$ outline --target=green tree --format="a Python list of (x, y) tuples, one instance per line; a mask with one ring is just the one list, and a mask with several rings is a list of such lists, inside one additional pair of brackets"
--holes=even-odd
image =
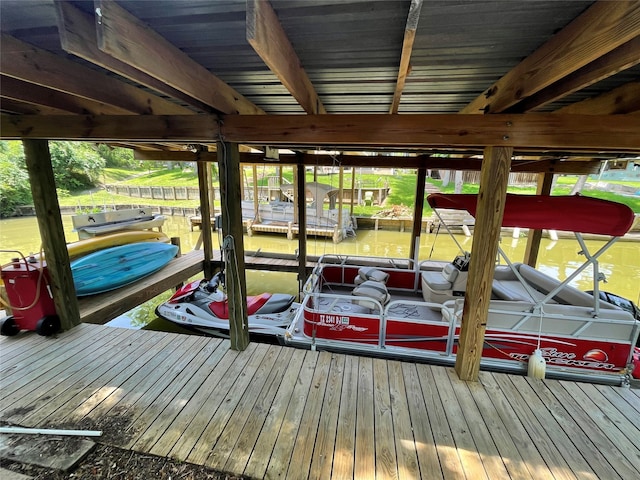
[(91, 144), (76, 142), (50, 142), (49, 145), (53, 169), (57, 187), (71, 191), (92, 187), (96, 184), (105, 165), (105, 160), (98, 153)]
[(25, 167), (22, 143), (17, 141), (0, 141), (0, 217), (11, 216), (18, 205), (30, 204), (32, 200), (28, 174)]
[(129, 149), (117, 147), (112, 147), (105, 144), (97, 144), (95, 148), (97, 152), (105, 161), (105, 166), (113, 168), (136, 168), (139, 162), (134, 159), (133, 151)]

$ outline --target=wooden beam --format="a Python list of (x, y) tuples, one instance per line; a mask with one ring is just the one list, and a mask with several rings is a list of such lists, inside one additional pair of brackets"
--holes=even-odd
[(230, 341), (232, 349), (242, 351), (246, 349), (249, 343), (248, 319), (247, 314), (245, 265), (244, 256), (242, 210), (241, 206), (240, 187), (241, 181), (238, 145), (219, 141), (217, 151), (221, 153), (221, 158), (219, 164), (220, 194), (222, 206), (222, 226), (224, 238), (223, 248), (225, 257), (226, 279), (229, 310)]
[(405, 29), (401, 57), (396, 86), (389, 112), (391, 114), (397, 114), (406, 79), (410, 72), (410, 61), (422, 4), (422, 0), (412, 0), (410, 6)]
[(48, 141), (44, 140), (24, 140), (25, 159), (39, 228), (51, 283), (50, 286), (57, 314), (60, 319), (62, 330), (68, 330), (80, 323), (79, 311), (64, 233), (49, 150)]
[(298, 218), (299, 222), (298, 245), (298, 267), (297, 278), (300, 286), (305, 284), (307, 277), (307, 235), (306, 230), (307, 222), (306, 201), (306, 183), (305, 185), (306, 175), (305, 168), (301, 163), (295, 166), (296, 171), (295, 178), (299, 181), (295, 181), (296, 197), (298, 201)]
[(213, 271), (212, 264), (213, 255), (212, 236), (211, 215), (212, 207), (209, 202), (210, 178), (209, 172), (210, 170), (210, 163), (198, 160), (197, 165), (198, 181), (200, 200), (201, 231), (204, 254), (204, 261), (203, 265), (204, 275), (205, 279), (211, 279)]
[(46, 111), (55, 112), (54, 114), (63, 114), (67, 113), (84, 115), (89, 114), (93, 115), (110, 114), (122, 114), (127, 112), (121, 108), (115, 107), (63, 92), (24, 81), (4, 75), (0, 75), (0, 84), (2, 87), (2, 96), (8, 98), (18, 101), (30, 103), (41, 107), (45, 107)]
[(30, 115), (63, 115), (68, 113), (57, 109), (40, 105), (33, 104), (15, 100), (12, 98), (7, 98), (3, 96), (0, 96), (0, 110), (4, 113)]
[[(124, 77), (162, 93), (172, 98), (176, 98), (205, 112), (214, 113), (212, 108), (157, 79), (103, 52), (98, 48), (96, 31), (94, 18), (79, 9), (67, 1), (55, 0), (57, 22), (61, 45), (65, 51), (120, 75)], [(187, 108), (182, 108), (184, 114), (196, 114)]]
[(261, 58), (308, 114), (324, 114), (326, 111), (317, 94), (282, 26), (276, 14), (268, 0), (247, 0), (246, 25), (246, 36), (247, 40)]
[(603, 94), (572, 104), (555, 111), (554, 113), (569, 114), (595, 114), (600, 115), (640, 113), (640, 82), (630, 82)]
[(8, 76), (104, 104), (120, 109), (121, 113), (152, 114), (184, 114), (184, 108), (166, 100), (145, 92), (140, 89), (81, 65), (70, 60), (30, 45), (6, 34), (0, 36), (0, 73)]
[(97, 37), (100, 50), (129, 65), (155, 78), (221, 112), (228, 114), (263, 114), (262, 110), (194, 60), (113, 1), (107, 0), (95, 0)]
[(473, 114), (502, 112), (524, 98), (528, 97), (640, 35), (640, 2), (633, 0), (611, 2), (602, 0), (595, 3), (547, 42), (516, 66), (468, 105), (460, 112)]
[[(542, 235), (542, 230), (529, 229), (528, 233), (527, 242), (525, 249), (524, 258), (523, 262), (535, 268), (536, 267)], [(539, 174), (537, 185), (537, 195), (544, 195), (549, 196), (551, 193), (554, 175), (551, 173)]]
[(410, 250), (410, 258), (414, 260), (417, 265), (419, 253), (420, 239), (422, 228), (422, 215), (424, 206), (425, 194), (425, 186), (427, 174), (427, 168), (422, 167), (418, 169), (417, 175), (416, 192), (414, 214), (412, 232)]
[(226, 117), (222, 127), (214, 116), (72, 116), (35, 117), (18, 115), (0, 117), (0, 134), (3, 139), (38, 138), (63, 139), (81, 139), (87, 141), (118, 141), (206, 143), (222, 135), (226, 140), (248, 144), (334, 146), (406, 146), (448, 148), (456, 146), (484, 146), (495, 145), (548, 150), (552, 149), (639, 152), (640, 148), (640, 118), (635, 115), (561, 115), (537, 114), (488, 115), (484, 116), (451, 114), (405, 115), (288, 115), (260, 116), (244, 115)]
[[(640, 36), (639, 36), (597, 59), (538, 92), (526, 98), (505, 111), (512, 113), (522, 113), (538, 108), (594, 84), (599, 81), (614, 75), (623, 70), (633, 67), (640, 62)], [(599, 113), (584, 111), (580, 113)]]
[[(387, 156), (367, 156), (342, 154), (337, 157), (338, 162), (345, 167), (383, 167), (392, 166), (396, 168), (408, 168), (445, 169), (475, 171), (480, 171), (482, 163), (482, 158), (454, 158), (434, 157), (423, 155), (409, 157)], [(578, 160), (526, 158), (512, 160), (511, 172), (546, 172), (580, 174), (594, 174), (599, 172), (600, 161), (588, 158)], [(201, 152), (154, 150), (134, 150), (134, 158), (138, 160), (194, 162), (198, 161), (217, 162), (217, 152)], [(337, 158), (329, 155), (300, 153), (293, 154), (280, 154), (280, 161), (276, 164), (300, 164), (308, 166), (331, 166), (335, 164)], [(275, 164), (270, 160), (265, 160), (263, 153), (256, 153), (240, 152), (240, 164)]]
[(462, 322), (456, 358), (455, 369), (460, 379), (477, 382), (484, 343), (484, 335), (486, 328), (497, 250), (504, 210), (512, 152), (510, 147), (487, 147), (481, 173), (476, 220), (472, 245), (473, 254), (471, 259), (464, 303)]

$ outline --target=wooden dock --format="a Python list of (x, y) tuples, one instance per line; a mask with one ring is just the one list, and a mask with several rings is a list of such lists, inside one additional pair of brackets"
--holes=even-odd
[(640, 390), (481, 372), (479, 383), (463, 383), (450, 368), (252, 343), (245, 352), (230, 351), (228, 340), (83, 324), (54, 338), (44, 338), (32, 333), (0, 338), (0, 420), (27, 427), (97, 429), (105, 432), (99, 441), (120, 447), (209, 466), (218, 470), (254, 478), (321, 479), (371, 478), (444, 479), (637, 479), (640, 468)]

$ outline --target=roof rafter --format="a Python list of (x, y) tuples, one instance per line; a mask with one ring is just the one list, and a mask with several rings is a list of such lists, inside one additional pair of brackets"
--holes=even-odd
[(2, 96), (6, 98), (10, 98), (14, 100), (52, 109), (61, 113), (66, 112), (74, 114), (126, 114), (127, 110), (117, 107), (107, 105), (70, 94), (31, 83), (25, 82), (19, 79), (3, 75), (0, 75), (0, 83), (2, 86)]
[(554, 113), (571, 114), (595, 114), (600, 115), (640, 113), (640, 82), (630, 82), (611, 91), (567, 106), (555, 111)]
[(537, 92), (640, 35), (640, 2), (631, 0), (612, 2), (600, 0), (593, 5), (520, 63), (464, 108), (460, 113), (497, 113), (502, 112), (519, 101)]
[(390, 114), (397, 114), (406, 79), (410, 72), (410, 61), (422, 4), (422, 0), (412, 0), (410, 6), (404, 36), (400, 63), (397, 80), (392, 102), (389, 111)]
[[(65, 51), (143, 85), (167, 95), (181, 100), (186, 103), (206, 112), (213, 113), (212, 108), (157, 79), (101, 51), (97, 45), (97, 36), (94, 18), (83, 12), (67, 1), (55, 0), (56, 16), (61, 45)], [(190, 114), (189, 110), (185, 108), (185, 114)]]
[(519, 113), (528, 111), (538, 108), (591, 85), (599, 81), (614, 75), (623, 70), (633, 67), (640, 62), (640, 35), (603, 56), (568, 75), (562, 79), (543, 89), (506, 110), (510, 113)]
[(185, 108), (151, 94), (117, 79), (103, 74), (62, 57), (28, 44), (6, 34), (0, 36), (0, 73), (27, 82), (116, 107), (125, 112), (141, 114), (185, 114)]
[(263, 114), (263, 111), (208, 70), (196, 62), (178, 48), (114, 2), (109, 0), (95, 0), (97, 15), (96, 21), (98, 44), (100, 50), (129, 65), (212, 107), (218, 111), (228, 114)]
[(308, 114), (324, 114), (326, 111), (318, 96), (312, 83), (305, 71), (274, 10), (268, 0), (247, 0), (246, 35), (247, 40), (261, 58)]
[(155, 116), (56, 116), (47, 118), (3, 115), (0, 119), (0, 135), (7, 139), (32, 138), (61, 139), (159, 141), (198, 143), (206, 143), (217, 137), (230, 142), (262, 145), (361, 146), (418, 146), (422, 147), (475, 146), (494, 146), (533, 147), (543, 151), (557, 149), (574, 149), (624, 151), (640, 152), (640, 115), (563, 115), (531, 113), (527, 114), (463, 115), (459, 114), (393, 115), (273, 115), (269, 116), (241, 115), (226, 116), (222, 125), (216, 116), (207, 115)]

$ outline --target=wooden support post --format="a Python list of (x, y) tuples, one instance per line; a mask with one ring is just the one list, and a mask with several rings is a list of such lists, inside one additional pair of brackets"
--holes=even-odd
[(256, 218), (258, 222), (261, 222), (262, 220), (259, 213), (259, 196), (257, 180), (257, 165), (253, 163), (252, 168), (252, 174), (253, 190), (252, 190), (254, 210), (255, 213), (254, 218)]
[(350, 211), (350, 215), (352, 218), (354, 214), (355, 184), (355, 178), (356, 174), (355, 167), (352, 167), (351, 171), (352, 175), (351, 182), (351, 198)]
[(425, 196), (425, 190), (426, 176), (427, 170), (423, 167), (419, 167), (417, 174), (417, 180), (415, 204), (413, 224), (410, 249), (410, 257), (414, 260), (417, 265), (418, 262), (419, 250), (420, 242), (422, 218)]
[(463, 316), (455, 367), (458, 377), (463, 380), (477, 381), (484, 342), (484, 335), (486, 327), (498, 244), (503, 216), (513, 147), (486, 147), (482, 164), (471, 259), (463, 312)]
[[(298, 277), (299, 285), (303, 285), (307, 277), (306, 265), (307, 259), (307, 245), (306, 226), (307, 222), (306, 213), (306, 207), (300, 210), (298, 238), (299, 245), (298, 252)], [(303, 182), (298, 182), (296, 187), (298, 198), (305, 198), (305, 186)], [(296, 165), (297, 175), (298, 178), (305, 178), (305, 165), (301, 162)], [(298, 153), (299, 158), (301, 159), (303, 155)]]
[(57, 314), (60, 319), (62, 329), (67, 330), (80, 323), (80, 315), (63, 228), (48, 143), (46, 140), (23, 140), (25, 157), (37, 219), (50, 278), (53, 298)]
[(339, 169), (339, 183), (338, 214), (338, 240), (334, 239), (334, 243), (337, 243), (342, 240), (343, 224), (343, 198), (344, 176), (344, 167), (340, 166)]
[(211, 263), (213, 258), (212, 233), (209, 199), (210, 178), (208, 174), (209, 169), (206, 161), (198, 161), (197, 164), (199, 188), (200, 192), (201, 234), (204, 252), (204, 260), (203, 269), (205, 278), (210, 279), (213, 273), (213, 268)]
[(249, 343), (248, 319), (247, 314), (243, 232), (242, 211), (240, 195), (241, 172), (238, 143), (218, 142), (220, 186), (221, 190), (222, 214), (223, 246), (225, 257), (225, 276), (229, 308), (229, 320), (231, 349), (241, 351), (245, 350)]
[[(535, 229), (529, 229), (528, 233), (523, 262), (535, 268), (537, 262), (542, 235), (542, 229), (533, 230)], [(550, 195), (551, 193), (554, 175), (553, 173), (540, 173), (538, 177), (537, 188), (537, 195)]]
[[(293, 201), (293, 222), (298, 224), (300, 226), (301, 225), (299, 215), (299, 210), (304, 210), (306, 215), (306, 178), (303, 169), (303, 173), (302, 177), (299, 177), (297, 168), (294, 167), (293, 172), (293, 182), (294, 186), (293, 193), (294, 198)], [(299, 194), (300, 189), (299, 185), (302, 184), (302, 195)]]

